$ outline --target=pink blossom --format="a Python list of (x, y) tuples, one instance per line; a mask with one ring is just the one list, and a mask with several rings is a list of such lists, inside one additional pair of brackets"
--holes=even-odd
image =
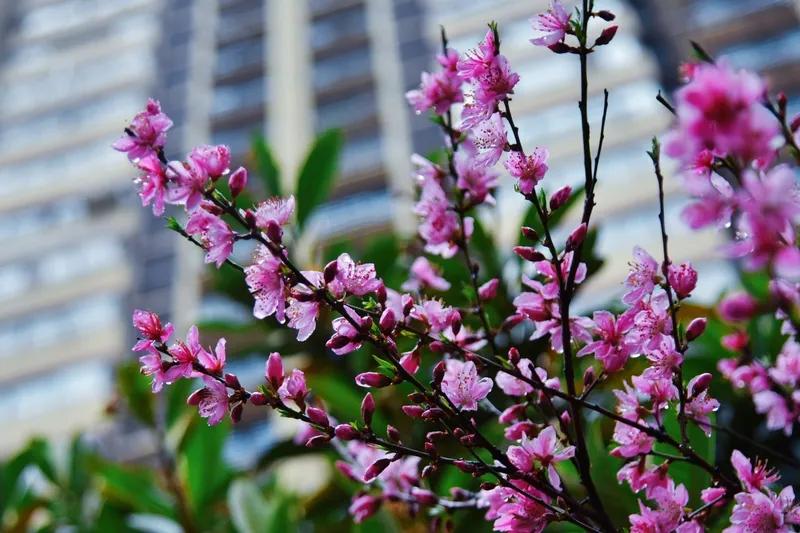
[(797, 343), (790, 339), (784, 345), (776, 360), (775, 366), (769, 370), (769, 375), (775, 382), (793, 389), (797, 387), (798, 381), (800, 381), (800, 344)]
[(194, 392), (187, 400), (188, 405), (196, 405), (201, 417), (206, 418), (209, 426), (219, 424), (227, 413), (229, 401), (226, 386), (218, 380), (208, 376), (202, 376), (205, 387)]
[(479, 124), (472, 132), (472, 140), (479, 153), (474, 162), (477, 166), (492, 166), (498, 162), (507, 146), (507, 134), (505, 124), (500, 113), (493, 113), (489, 119)]
[(593, 316), (594, 331), (599, 335), (599, 339), (588, 344), (577, 353), (579, 357), (589, 354), (594, 354), (597, 359), (601, 361), (606, 372), (611, 373), (621, 370), (633, 352), (633, 346), (625, 341), (625, 335), (633, 326), (633, 319), (628, 315), (622, 315), (617, 319), (609, 311), (596, 311)]
[(415, 206), (415, 213), (423, 218), (418, 230), (420, 236), (426, 244), (426, 251), (447, 258), (451, 257), (458, 251), (458, 247), (454, 244), (460, 233), (459, 217), (450, 207), (447, 197), (438, 180), (434, 178), (425, 178), (421, 183), (422, 187), (419, 200)]
[(763, 167), (775, 157), (776, 139), (779, 134), (779, 124), (762, 105), (766, 89), (764, 82), (757, 76), (745, 71), (734, 71), (724, 60), (716, 64), (700, 64), (695, 68), (692, 80), (676, 93), (675, 100), (677, 123), (665, 140), (665, 153), (682, 161), (689, 166), (702, 150), (710, 150), (721, 157), (733, 156), (746, 165), (754, 161)]
[(529, 440), (527, 435), (523, 435), (521, 445), (509, 447), (507, 454), (510, 461), (518, 468), (524, 472), (531, 472), (536, 461), (541, 467), (547, 470), (548, 480), (553, 487), (560, 489), (561, 485), (559, 476), (553, 465), (558, 462), (564, 461), (574, 456), (575, 450), (574, 446), (568, 446), (562, 449), (558, 445), (558, 440), (555, 429), (551, 426), (547, 426), (536, 438)]
[(718, 310), (721, 318), (729, 322), (742, 322), (750, 319), (758, 310), (758, 302), (746, 292), (741, 291), (728, 294), (718, 305)]
[[(510, 487), (500, 486), (488, 491), (481, 491), (479, 498), (479, 506), (488, 508), (485, 516), (486, 520), (493, 521), (493, 530), (512, 533), (541, 533), (547, 525), (551, 517), (549, 511), (538, 501), (549, 502), (550, 498), (541, 491), (521, 480), (515, 480), (510, 481), (520, 492)], [(521, 494), (527, 494), (534, 498), (526, 497)]]
[(356, 296), (363, 296), (373, 292), (383, 286), (383, 282), (376, 277), (375, 266), (371, 263), (359, 264), (353, 261), (349, 254), (343, 252), (337, 259), (337, 271), (336, 278), (342, 285), (345, 291)]
[(647, 379), (653, 380), (664, 379), (671, 379), (675, 369), (679, 368), (683, 361), (683, 357), (681, 353), (676, 350), (674, 339), (670, 336), (662, 335), (657, 345), (653, 346), (647, 353), (647, 358), (651, 364), (644, 372), (642, 376)]
[(161, 353), (152, 346), (151, 342), (141, 349), (147, 352), (139, 357), (140, 371), (143, 375), (152, 377), (152, 392), (157, 393), (161, 391), (164, 385), (170, 382), (165, 372), (166, 366), (162, 360)]
[(477, 410), (478, 402), (486, 397), (494, 386), (490, 377), (479, 378), (476, 366), (472, 361), (464, 362), (450, 358), (446, 362), (446, 371), (441, 384), (441, 390), (456, 407), (463, 410)]
[[(222, 374), (226, 363), (226, 339), (221, 337), (218, 341), (213, 353), (207, 351), (202, 349), (197, 352), (197, 357), (201, 365), (208, 371), (215, 374)], [(194, 335), (194, 339), (190, 341), (189, 337), (197, 330), (194, 325), (190, 330), (187, 341), (191, 347), (194, 344), (199, 347), (196, 334)]]
[(670, 264), (668, 268), (668, 279), (672, 288), (677, 296), (681, 299), (687, 298), (695, 288), (697, 281), (698, 274), (689, 262), (677, 265)]
[(617, 480), (621, 483), (626, 480), (635, 494), (644, 489), (645, 495), (648, 499), (652, 499), (655, 489), (660, 488), (666, 488), (670, 481), (667, 465), (663, 464), (651, 468), (647, 468), (644, 457), (640, 459), (631, 461), (625, 464), (617, 473)]
[(791, 525), (797, 525), (799, 521), (794, 506), (794, 492), (792, 486), (787, 486), (779, 494), (758, 492), (740, 492), (734, 496), (736, 502), (731, 515), (731, 526), (725, 529), (723, 533), (748, 533), (753, 532), (788, 533), (796, 529)]
[[(332, 325), (334, 334), (326, 344), (326, 346), (338, 355), (343, 355), (354, 351), (360, 348), (363, 337), (362, 330), (367, 324), (368, 316), (364, 320), (349, 308), (345, 308), (350, 320), (344, 316), (334, 319)], [(362, 326), (360, 328), (354, 327), (353, 322)]]
[(559, 0), (552, 0), (548, 11), (540, 14), (530, 20), (533, 30), (541, 36), (529, 40), (532, 44), (540, 46), (551, 46), (564, 40), (567, 32), (571, 30), (570, 25), (570, 14)]
[(256, 250), (253, 264), (245, 268), (245, 280), (251, 293), (255, 300), (253, 313), (256, 318), (262, 319), (275, 314), (277, 321), (283, 323), (285, 319), (286, 295), (286, 289), (281, 271), (282, 264), (265, 246), (259, 246)]
[(382, 503), (382, 499), (368, 494), (358, 494), (353, 497), (351, 504), (348, 509), (349, 514), (353, 517), (353, 520), (357, 525), (373, 515), (379, 510)]
[[(375, 447), (359, 441), (349, 441), (347, 445), (347, 450), (352, 462), (345, 464), (349, 476), (356, 480), (367, 483), (374, 483), (376, 479), (382, 486), (384, 496), (390, 497), (409, 493), (413, 487), (419, 483), (419, 474), (418, 469), (419, 457), (406, 457), (394, 461), (381, 471), (376, 478), (369, 480), (365, 478), (366, 471), (379, 460), (388, 458), (389, 454)], [(337, 464), (341, 470), (343, 465)]]
[(785, 398), (780, 394), (772, 390), (763, 390), (753, 395), (753, 400), (757, 413), (767, 415), (767, 428), (773, 430), (782, 429), (787, 436), (791, 434), (793, 430), (793, 426), (796, 416), (792, 411)]
[(648, 453), (652, 450), (653, 444), (655, 439), (644, 432), (636, 428), (624, 423), (616, 422), (613, 436), (613, 440), (621, 445), (610, 452), (612, 456), (621, 457), (629, 458)]
[(456, 328), (460, 326), (461, 317), (459, 312), (455, 308), (444, 306), (440, 300), (426, 300), (415, 306), (411, 313), (411, 317), (426, 323), (429, 327), (432, 334), (442, 333), (449, 328)]
[(283, 402), (292, 401), (300, 405), (302, 405), (308, 393), (304, 372), (298, 369), (293, 369), (285, 378), (278, 390), (278, 395)]
[(148, 154), (137, 161), (137, 167), (144, 172), (134, 181), (138, 186), (138, 192), (143, 206), (149, 206), (152, 202), (152, 211), (155, 216), (159, 216), (163, 215), (168, 192), (167, 187), (167, 177), (160, 160), (154, 155)]
[(685, 515), (685, 508), (688, 503), (688, 492), (682, 484), (676, 486), (670, 478), (666, 486), (654, 489), (652, 496), (657, 505), (657, 509), (652, 509), (639, 502), (640, 513), (629, 516), (631, 526), (630, 533), (664, 533), (676, 531), (682, 533), (687, 533), (697, 531), (690, 525), (688, 531), (681, 523)]
[[(495, 381), (498, 386), (507, 396), (525, 396), (533, 391), (533, 386), (520, 379), (519, 379), (508, 373), (501, 371), (496, 374)], [(532, 377), (533, 362), (529, 359), (522, 359), (517, 363), (516, 367), (522, 375), (529, 379)]]
[[(198, 354), (203, 350), (199, 345), (199, 342), (192, 343), (191, 347), (179, 341), (169, 347), (168, 351), (173, 360), (172, 365), (167, 368), (164, 376), (166, 382), (171, 383), (180, 378), (188, 378), (199, 375), (194, 369)], [(190, 334), (193, 332), (190, 328)]]
[(438, 274), (438, 269), (426, 257), (418, 257), (412, 264), (410, 268), (410, 278), (402, 285), (402, 289), (408, 291), (414, 291), (429, 288), (440, 291), (447, 291), (451, 286), (449, 282)]
[(266, 232), (271, 226), (283, 227), (288, 223), (295, 209), (295, 200), (293, 195), (286, 198), (276, 197), (271, 198), (258, 204), (255, 210), (255, 220), (256, 226)]
[(735, 197), (733, 189), (728, 182), (715, 174), (708, 177), (684, 176), (684, 188), (696, 200), (683, 209), (682, 217), (692, 229), (699, 229), (711, 225), (721, 228), (730, 222), (735, 205)]
[(701, 429), (705, 432), (707, 436), (711, 435), (710, 419), (708, 415), (713, 412), (717, 411), (720, 405), (719, 401), (711, 397), (707, 388), (700, 391), (695, 390), (699, 381), (710, 378), (710, 374), (701, 374), (691, 379), (687, 387), (688, 401), (685, 405), (685, 414), (691, 419), (698, 423)]
[(154, 312), (138, 309), (133, 312), (132, 318), (134, 327), (139, 333), (141, 338), (132, 349), (135, 351), (143, 351), (152, 345), (154, 341), (164, 343), (168, 341), (174, 331), (174, 326), (170, 323), (163, 325), (159, 316)]
[(453, 104), (465, 101), (461, 88), (462, 82), (456, 70), (458, 54), (454, 49), (447, 49), (446, 54), (437, 56), (437, 60), (444, 69), (435, 73), (422, 72), (420, 88), (409, 91), (405, 94), (407, 100), (419, 114), (432, 108), (437, 115), (442, 115), (448, 111)]
[(634, 261), (628, 274), (624, 283), (626, 291), (621, 300), (628, 305), (633, 304), (652, 292), (659, 279), (659, 264), (654, 258), (643, 249), (635, 245), (633, 252)]
[(190, 235), (200, 235), (200, 241), (206, 251), (205, 263), (214, 263), (218, 269), (229, 257), (233, 251), (235, 236), (228, 224), (217, 215), (201, 208), (191, 212), (185, 230)]
[(669, 312), (669, 302), (665, 292), (661, 292), (647, 300), (638, 300), (637, 305), (625, 312), (634, 315), (634, 326), (627, 335), (627, 339), (635, 344), (642, 350), (646, 352), (659, 349), (669, 336), (672, 331), (672, 321)]
[(228, 146), (224, 145), (218, 145), (214, 146), (208, 145), (201, 145), (193, 149), (188, 157), (200, 166), (212, 179), (216, 179), (223, 175), (228, 173), (230, 162), (230, 150)]
[(476, 205), (486, 201), (493, 203), (494, 199), (489, 192), (497, 185), (498, 175), (488, 167), (477, 163), (476, 148), (468, 141), (461, 145), (454, 158), (454, 164), (458, 177), (456, 185), (460, 190), (464, 192), (470, 205)]
[(173, 123), (169, 117), (162, 112), (158, 101), (149, 98), (145, 110), (136, 114), (126, 131), (118, 140), (113, 143), (113, 148), (122, 152), (127, 152), (128, 158), (132, 161), (155, 153), (163, 148), (166, 140), (166, 131), (172, 127)]
[[(320, 289), (323, 285), (323, 274), (317, 271), (301, 271), (302, 275), (311, 283), (313, 287), (307, 287), (304, 285), (296, 285), (293, 290), (297, 298), (293, 297), (288, 300), (288, 307), (285, 314), (288, 318), (288, 327), (298, 330), (297, 341), (306, 341), (314, 331), (316, 327), (316, 321), (320, 312), (320, 302), (313, 295), (315, 289)], [(302, 299), (299, 295), (303, 295)]]
[(629, 383), (625, 382), (623, 384), (624, 390), (617, 389), (613, 391), (618, 403), (617, 402), (616, 410), (625, 418), (631, 420), (636, 421), (640, 418), (642, 409), (640, 405), (638, 391), (632, 387)]
[(535, 148), (532, 154), (528, 155), (518, 151), (514, 151), (510, 153), (505, 163), (505, 167), (509, 174), (518, 179), (517, 184), (521, 193), (527, 195), (531, 194), (536, 186), (544, 177), (548, 169), (547, 161), (549, 157), (549, 150), (542, 148)]
[[(552, 349), (559, 353), (563, 351), (563, 325), (558, 304), (551, 302), (550, 307), (552, 317), (548, 320), (535, 322), (535, 330), (531, 337), (533, 339), (537, 339), (549, 335)], [(593, 324), (590, 318), (579, 316), (570, 316), (568, 323), (572, 342), (573, 341), (588, 343), (593, 339), (590, 330)]]
[(495, 298), (500, 282), (499, 278), (493, 278), (478, 287), (477, 295), (480, 301), (489, 301)]
[(167, 168), (167, 176), (174, 185), (168, 190), (168, 199), (172, 203), (185, 205), (187, 212), (193, 212), (201, 203), (209, 177), (204, 168), (199, 165), (195, 160), (190, 158), (186, 162), (174, 161), (170, 162)]
[(735, 471), (738, 478), (746, 490), (751, 492), (764, 489), (769, 485), (778, 481), (780, 478), (776, 471), (768, 469), (766, 463), (757, 461), (754, 467), (749, 459), (738, 450), (734, 450), (731, 455), (731, 463)]
[(747, 388), (752, 395), (762, 391), (767, 390), (770, 386), (768, 374), (767, 370), (759, 362), (755, 362), (748, 364), (740, 364), (735, 360), (721, 360), (718, 364), (718, 369), (724, 377), (730, 381), (735, 388)]

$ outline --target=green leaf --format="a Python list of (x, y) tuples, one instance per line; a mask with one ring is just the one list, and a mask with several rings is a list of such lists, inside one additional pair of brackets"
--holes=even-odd
[(263, 135), (256, 133), (251, 137), (251, 148), (255, 161), (255, 165), (264, 187), (265, 191), (268, 196), (281, 196), (282, 192), (280, 174), (280, 170)]
[(238, 479), (232, 483), (228, 491), (227, 499), (232, 521), (235, 528), (239, 533), (268, 533), (267, 523), (270, 516), (270, 507), (255, 484), (251, 481), (246, 479)]
[(122, 504), (137, 512), (154, 513), (174, 518), (173, 503), (168, 495), (158, 487), (155, 475), (151, 471), (143, 469), (137, 469), (108, 462), (101, 462), (96, 465), (95, 470), (99, 476), (101, 483), (100, 489), (105, 499)]
[(223, 423), (209, 427), (198, 420), (194, 427), (190, 428), (182, 444), (179, 456), (179, 471), (186, 487), (190, 503), (196, 515), (201, 518), (209, 511), (210, 504), (225, 493), (233, 474), (225, 462), (222, 454), (225, 441), (230, 432), (229, 423)]
[(151, 387), (147, 378), (140, 373), (138, 366), (135, 361), (129, 361), (120, 365), (117, 372), (117, 377), (119, 389), (126, 402), (128, 407), (135, 417), (143, 423), (151, 427), (155, 426), (154, 403), (154, 396), (151, 391)]
[(18, 502), (17, 485), (21, 474), (29, 466), (37, 467), (40, 472), (51, 481), (56, 482), (56, 472), (51, 460), (49, 446), (46, 441), (39, 439), (33, 439), (28, 446), (7, 462), (0, 465), (0, 518), (5, 510), (13, 501)]
[(332, 188), (338, 165), (339, 156), (343, 142), (343, 137), (340, 130), (332, 129), (321, 134), (313, 144), (299, 173), (296, 192), (297, 225), (302, 228), (313, 210), (327, 199)]

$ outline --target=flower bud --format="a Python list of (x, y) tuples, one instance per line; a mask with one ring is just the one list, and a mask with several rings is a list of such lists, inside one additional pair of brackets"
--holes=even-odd
[(236, 403), (231, 410), (231, 418), (234, 423), (237, 423), (241, 421), (243, 410), (243, 403)]
[(566, 244), (566, 250), (571, 251), (577, 249), (583, 242), (586, 236), (587, 232), (587, 226), (584, 222), (572, 231), (572, 232), (567, 239)]
[(354, 428), (351, 424), (339, 424), (334, 428), (334, 432), (337, 438), (344, 441), (348, 441), (357, 439), (360, 435), (359, 431)]
[(521, 323), (525, 320), (525, 316), (519, 314), (515, 314), (506, 318), (503, 322), (501, 326), (503, 330), (507, 331), (512, 329)]
[(439, 499), (433, 492), (417, 487), (412, 487), (411, 494), (419, 504), (424, 505), (430, 506), (434, 506), (438, 504)]
[(433, 443), (429, 441), (425, 441), (423, 445), (424, 451), (429, 454), (433, 456), (435, 456), (437, 452), (437, 451)]
[(720, 316), (725, 320), (731, 322), (741, 322), (746, 321), (753, 317), (758, 310), (758, 302), (746, 292), (735, 292), (725, 297), (719, 304), (718, 309)]
[(412, 297), (408, 294), (403, 294), (401, 297), (401, 302), (404, 316), (408, 316), (411, 311), (413, 310), (414, 306), (414, 301)]
[(707, 390), (712, 380), (712, 375), (709, 373), (703, 373), (691, 379), (688, 385), (687, 390), (690, 399), (695, 397), (703, 392)]
[(583, 382), (584, 388), (590, 387), (594, 382), (596, 378), (595, 371), (593, 366), (588, 366), (583, 375)]
[(361, 404), (361, 416), (366, 426), (370, 428), (372, 421), (374, 412), (376, 408), (374, 398), (372, 394), (368, 392), (364, 397)]
[(606, 10), (602, 10), (594, 13), (596, 16), (604, 20), (609, 22), (615, 20), (616, 17), (615, 14), (610, 11)]
[(797, 113), (792, 119), (790, 123), (790, 128), (793, 133), (797, 132), (798, 129), (800, 129), (800, 113)]
[(284, 370), (282, 360), (280, 354), (277, 352), (272, 352), (267, 360), (265, 367), (265, 376), (267, 380), (274, 389), (277, 390), (283, 382), (284, 378)]
[(551, 195), (549, 203), (551, 211), (555, 211), (562, 207), (568, 201), (570, 197), (572, 192), (572, 188), (567, 185), (559, 189)]
[(232, 197), (235, 198), (243, 191), (246, 186), (248, 179), (248, 174), (246, 169), (240, 166), (239, 168), (230, 175), (228, 182)]
[(391, 464), (391, 460), (387, 458), (379, 459), (370, 465), (365, 471), (363, 480), (366, 482), (372, 481), (374, 479), (379, 475)]
[(749, 337), (747, 333), (743, 331), (739, 331), (723, 336), (721, 340), (721, 345), (728, 350), (734, 352), (740, 352), (745, 350), (749, 342)]
[(699, 317), (691, 321), (687, 328), (686, 333), (686, 337), (687, 341), (692, 341), (699, 337), (705, 331), (707, 324), (707, 319), (703, 317)]
[(323, 275), (325, 283), (328, 284), (332, 282), (336, 278), (338, 271), (338, 260), (333, 260), (328, 263), (325, 267), (323, 271)]
[(515, 404), (507, 408), (503, 411), (499, 417), (499, 421), (504, 424), (508, 424), (518, 420), (523, 417), (526, 409), (526, 405), (521, 403), (522, 404)]
[(668, 280), (676, 295), (681, 299), (687, 298), (695, 288), (697, 281), (698, 274), (689, 262), (677, 266), (670, 264), (668, 268)]
[(365, 372), (357, 375), (355, 378), (355, 383), (361, 387), (370, 388), (382, 388), (389, 385), (393, 382), (389, 377), (377, 372)]
[(524, 226), (520, 228), (524, 237), (529, 240), (535, 242), (539, 240), (539, 236), (537, 231), (530, 227)]
[(254, 392), (250, 395), (249, 399), (252, 404), (258, 406), (262, 406), (267, 404), (268, 402), (267, 396), (260, 392)]
[(399, 362), (405, 371), (412, 375), (415, 375), (419, 369), (421, 360), (419, 351), (415, 349), (411, 351), (404, 354), (401, 358)]
[(225, 385), (232, 389), (240, 389), (241, 385), (236, 375), (227, 372), (224, 376)]
[(394, 442), (397, 443), (401, 442), (401, 435), (398, 429), (391, 425), (387, 425), (386, 432), (389, 439)]
[(379, 320), (379, 326), (382, 332), (389, 333), (394, 330), (397, 323), (394, 311), (390, 308), (388, 308), (383, 311)]
[(781, 116), (785, 117), (786, 110), (788, 102), (787, 96), (786, 96), (785, 92), (781, 91), (777, 94), (777, 100), (778, 106)]
[(446, 344), (440, 341), (436, 340), (430, 342), (429, 347), (432, 352), (442, 354), (447, 352), (448, 348)]
[(380, 509), (383, 499), (367, 494), (363, 494), (354, 498), (348, 510), (354, 521), (358, 525), (375, 514)]
[(496, 296), (498, 288), (500, 283), (498, 278), (494, 278), (481, 285), (478, 289), (478, 298), (482, 301), (487, 301), (491, 300)]
[(409, 394), (408, 395), (408, 399), (413, 402), (416, 403), (422, 403), (426, 401), (426, 397), (423, 393), (416, 391)]
[(267, 224), (266, 231), (266, 235), (270, 241), (276, 244), (280, 244), (282, 241), (283, 231), (280, 225), (274, 220), (270, 220)]
[(434, 367), (433, 372), (433, 382), (435, 387), (438, 388), (443, 380), (446, 370), (446, 365), (444, 360), (437, 363)]
[(251, 209), (247, 209), (242, 211), (242, 215), (247, 226), (251, 228), (257, 227), (257, 223), (255, 214)]
[(203, 397), (205, 393), (205, 388), (202, 388), (195, 391), (188, 397), (186, 401), (188, 405), (194, 406), (198, 406)]
[(457, 460), (453, 462), (453, 465), (463, 472), (468, 473), (472, 473), (476, 472), (476, 468), (472, 463), (462, 460)]
[(493, 489), (497, 486), (495, 483), (491, 482), (482, 482), (480, 486), (481, 490), (488, 491)]
[(600, 46), (609, 44), (612, 40), (617, 32), (618, 26), (614, 25), (604, 29), (599, 37), (595, 41), (594, 46)]
[(560, 418), (561, 422), (565, 425), (569, 425), (571, 422), (571, 417), (569, 413), (569, 411), (564, 411), (560, 416)]
[(557, 42), (547, 47), (552, 51), (557, 54), (562, 54), (572, 52), (573, 48), (563, 42)]
[(402, 405), (401, 408), (402, 412), (411, 418), (421, 418), (424, 411), (424, 408), (418, 405)]
[(436, 466), (433, 464), (427, 464), (423, 469), (421, 473), (421, 478), (426, 479), (436, 472)]
[(421, 417), (426, 420), (440, 420), (445, 418), (445, 413), (442, 409), (438, 408), (431, 408), (422, 412)]
[(540, 261), (545, 259), (545, 256), (532, 247), (520, 246), (514, 246), (513, 251), (516, 255), (525, 260), (531, 262), (535, 262)]
[(382, 305), (386, 303), (387, 297), (387, 291), (385, 286), (382, 282), (376, 289), (374, 293), (377, 301)]
[(515, 347), (511, 347), (508, 351), (508, 358), (510, 363), (515, 366), (520, 362), (521, 356), (519, 350)]
[(330, 425), (328, 416), (326, 412), (322, 409), (315, 407), (308, 407), (306, 410), (306, 415), (316, 424), (323, 427), (327, 427)]
[(306, 441), (305, 446), (309, 448), (313, 448), (321, 446), (327, 444), (331, 439), (330, 435), (325, 434), (320, 435), (316, 435), (310, 438)]

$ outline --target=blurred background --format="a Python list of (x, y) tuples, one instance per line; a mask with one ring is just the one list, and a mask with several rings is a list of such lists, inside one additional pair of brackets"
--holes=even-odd
[[(446, 27), (451, 46), (462, 52), (476, 45), (490, 20), (498, 20), (505, 53), (521, 77), (512, 107), (527, 146), (546, 146), (552, 155), (547, 187), (583, 182), (579, 156), (577, 61), (530, 45), (529, 17), (547, 8), (546, 0), (5, 0), (0, 3), (0, 405), (4, 425), (0, 435), (0, 456), (7, 456), (35, 434), (60, 439), (87, 429), (110, 456), (131, 461), (153, 453), (153, 442), (132, 419), (105, 416), (116, 399), (115, 367), (132, 357), (131, 309), (154, 309), (176, 324), (179, 335), (193, 321), (245, 320), (250, 311), (216, 289), (199, 251), (168, 231), (139, 204), (131, 183), (135, 171), (110, 145), (149, 96), (156, 97), (175, 122), (167, 144), (169, 158), (179, 158), (200, 142), (229, 144), (236, 164), (253, 164), (252, 136), (264, 135), (288, 191), (312, 141), (323, 131), (339, 127), (344, 137), (333, 194), (308, 223), (297, 249), (303, 264), (319, 267), (319, 246), (346, 239), (365, 241), (389, 233), (409, 238), (414, 234), (410, 153), (428, 154), (442, 145), (436, 125), (410, 111), (403, 94), (419, 84), (420, 71), (434, 68), (433, 56), (439, 49), (439, 25)], [(599, 174), (597, 252), (606, 262), (580, 297), (585, 309), (616, 296), (634, 242), (655, 251), (659, 239), (654, 208), (656, 188), (645, 149), (670, 123), (669, 113), (654, 99), (659, 90), (668, 95), (677, 86), (679, 62), (689, 57), (689, 39), (738, 66), (762, 72), (773, 90), (783, 90), (795, 106), (800, 97), (800, 0), (597, 0), (598, 7), (615, 12), (620, 30), (612, 45), (589, 57), (593, 124), (599, 125), (603, 87), (610, 90), (608, 128)], [(668, 208), (673, 260), (694, 262), (701, 274), (699, 302), (713, 302), (733, 277), (731, 268), (718, 257), (714, 234), (690, 233), (678, 216), (683, 203), (676, 180), (668, 180)], [(484, 219), (500, 246), (515, 244), (524, 208), (506, 182), (497, 197), (501, 208)], [(255, 422), (229, 440), (224, 452), (237, 465), (254, 461), (252, 439), (267, 447), (270, 432)], [(265, 351), (236, 361), (241, 375), (260, 376)]]

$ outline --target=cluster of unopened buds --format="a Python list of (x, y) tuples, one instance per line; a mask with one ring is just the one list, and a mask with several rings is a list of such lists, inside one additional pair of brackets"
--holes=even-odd
[[(166, 161), (163, 146), (171, 122), (154, 100), (134, 119), (114, 148), (126, 152), (140, 173), (137, 183), (142, 203), (160, 217), (168, 203), (185, 207), (186, 226), (174, 228), (206, 251), (206, 262), (241, 270), (254, 300), (253, 315), (259, 319), (271, 317), (297, 331), (300, 342), (309, 338), (324, 307), (337, 313), (326, 348), (341, 356), (368, 344), (380, 366), (354, 376), (356, 386), (375, 389), (406, 383), (414, 388), (401, 412), (430, 426), (422, 444), (408, 442), (390, 425), (383, 436), (372, 428), (376, 404), (371, 392), (363, 397), (360, 420), (338, 424), (326, 410), (325, 399), (310, 394), (302, 369), (287, 371), (277, 352), (267, 358), (264, 385), (248, 392), (235, 375), (226, 372), (226, 342), (221, 338), (213, 350), (201, 345), (196, 326), (181, 340), (171, 340), (174, 328), (149, 311), (134, 312), (142, 372), (152, 377), (153, 392), (180, 379), (199, 379), (203, 385), (187, 399), (211, 425), (229, 416), (237, 422), (247, 402), (304, 422), (298, 440), (308, 446), (332, 443), (342, 455), (338, 470), (364, 485), (349, 507), (356, 522), (368, 518), (387, 500), (404, 502), (414, 511), (428, 508), (435, 528), (447, 523), (448, 514), (463, 508), (482, 508), (496, 531), (530, 532), (561, 520), (594, 532), (617, 529), (593, 480), (585, 428), (587, 411), (614, 421), (612, 456), (622, 461), (616, 478), (640, 496), (638, 512), (627, 517), (633, 532), (698, 532), (728, 509), (731, 531), (790, 531), (800, 524), (800, 512), (791, 487), (775, 490), (776, 472), (736, 451), (721, 469), (692, 448), (688, 432), (693, 424), (709, 435), (718, 427), (711, 420), (720, 403), (710, 395), (711, 374), (684, 375), (683, 362), (691, 343), (706, 330), (706, 317), (680, 323), (680, 306), (695, 291), (698, 275), (690, 263), (672, 263), (667, 246), (659, 143), (654, 140), (651, 156), (660, 194), (661, 261), (637, 246), (624, 284), (623, 311), (596, 310), (591, 317), (575, 315), (569, 308), (577, 289), (589, 274), (586, 258), (602, 139), (593, 161), (588, 117), (586, 56), (611, 42), (617, 30), (610, 11), (595, 11), (592, 1), (572, 13), (555, 0), (548, 11), (532, 19), (534, 45), (580, 56), (583, 83), (580, 106), (585, 155), (584, 207), (580, 223), (560, 245), (552, 236), (551, 219), (572, 200), (573, 189), (564, 186), (548, 196), (540, 186), (548, 170), (546, 148), (524, 149), (509, 105), (519, 78), (500, 51), (499, 30), (494, 23), (476, 49), (460, 54), (447, 46), (445, 35), (437, 73), (423, 73), (421, 86), (406, 96), (417, 112), (431, 112), (443, 131), (448, 165), (440, 165), (415, 155), (419, 235), (426, 253), (446, 259), (462, 255), (471, 279), (470, 314), (431, 295), (449, 290), (451, 284), (428, 257), (415, 257), (402, 293), (385, 286), (372, 264), (357, 263), (346, 252), (320, 270), (301, 270), (291, 259), (284, 232), (294, 213), (294, 198), (274, 198), (246, 208), (236, 203), (248, 180), (244, 167), (230, 172), (230, 152), (226, 146), (200, 146), (181, 161)], [(769, 428), (791, 433), (800, 413), (800, 347), (797, 343), (800, 265), (795, 229), (800, 210), (793, 168), (776, 162), (781, 150), (800, 159), (794, 134), (800, 121), (787, 119), (785, 98), (772, 103), (760, 78), (705, 57), (703, 62), (685, 66), (686, 84), (675, 96), (675, 126), (665, 139), (664, 153), (678, 160), (687, 192), (695, 198), (683, 213), (691, 227), (734, 225), (735, 239), (725, 250), (748, 270), (766, 269), (772, 277), (770, 302), (761, 302), (743, 292), (723, 299), (718, 314), (736, 327), (722, 342), (737, 357), (719, 362), (720, 371), (735, 387), (748, 390)], [(514, 312), (495, 325), (484, 307), (516, 285), (497, 278), (483, 279), (471, 248), (476, 207), (494, 204), (493, 192), (502, 180), (501, 166), (539, 217), (539, 228), (522, 227), (527, 243), (512, 250), (522, 261), (524, 290), (513, 297)], [(743, 324), (764, 313), (775, 313), (788, 339), (773, 365), (753, 353)], [(644, 370), (613, 391), (617, 405), (609, 409), (590, 400), (591, 393), (641, 355), (647, 361)], [(564, 376), (551, 375), (536, 357), (511, 344), (511, 330), (528, 332), (530, 339), (545, 339)], [(426, 480), (441, 468), (456, 468), (478, 479), (474, 488), (454, 488), (447, 496), (433, 493)], [(671, 467), (678, 460), (710, 476), (711, 484), (696, 496), (673, 478)], [(243, 268), (229, 258), (240, 240), (256, 242), (252, 262)], [(503, 427), (503, 442), (493, 442), (479, 427), (492, 418)], [(560, 463), (571, 463), (579, 478), (571, 487), (562, 478)], [(577, 359), (592, 356), (581, 383), (576, 380)], [(453, 457), (442, 454), (441, 442), (455, 443), (464, 452)], [(588, 42), (590, 23), (604, 26), (593, 43)], [(230, 198), (216, 187), (226, 176)], [(664, 423), (669, 416), (677, 420), (677, 434)], [(416, 340), (409, 351), (400, 350), (410, 337)]]

